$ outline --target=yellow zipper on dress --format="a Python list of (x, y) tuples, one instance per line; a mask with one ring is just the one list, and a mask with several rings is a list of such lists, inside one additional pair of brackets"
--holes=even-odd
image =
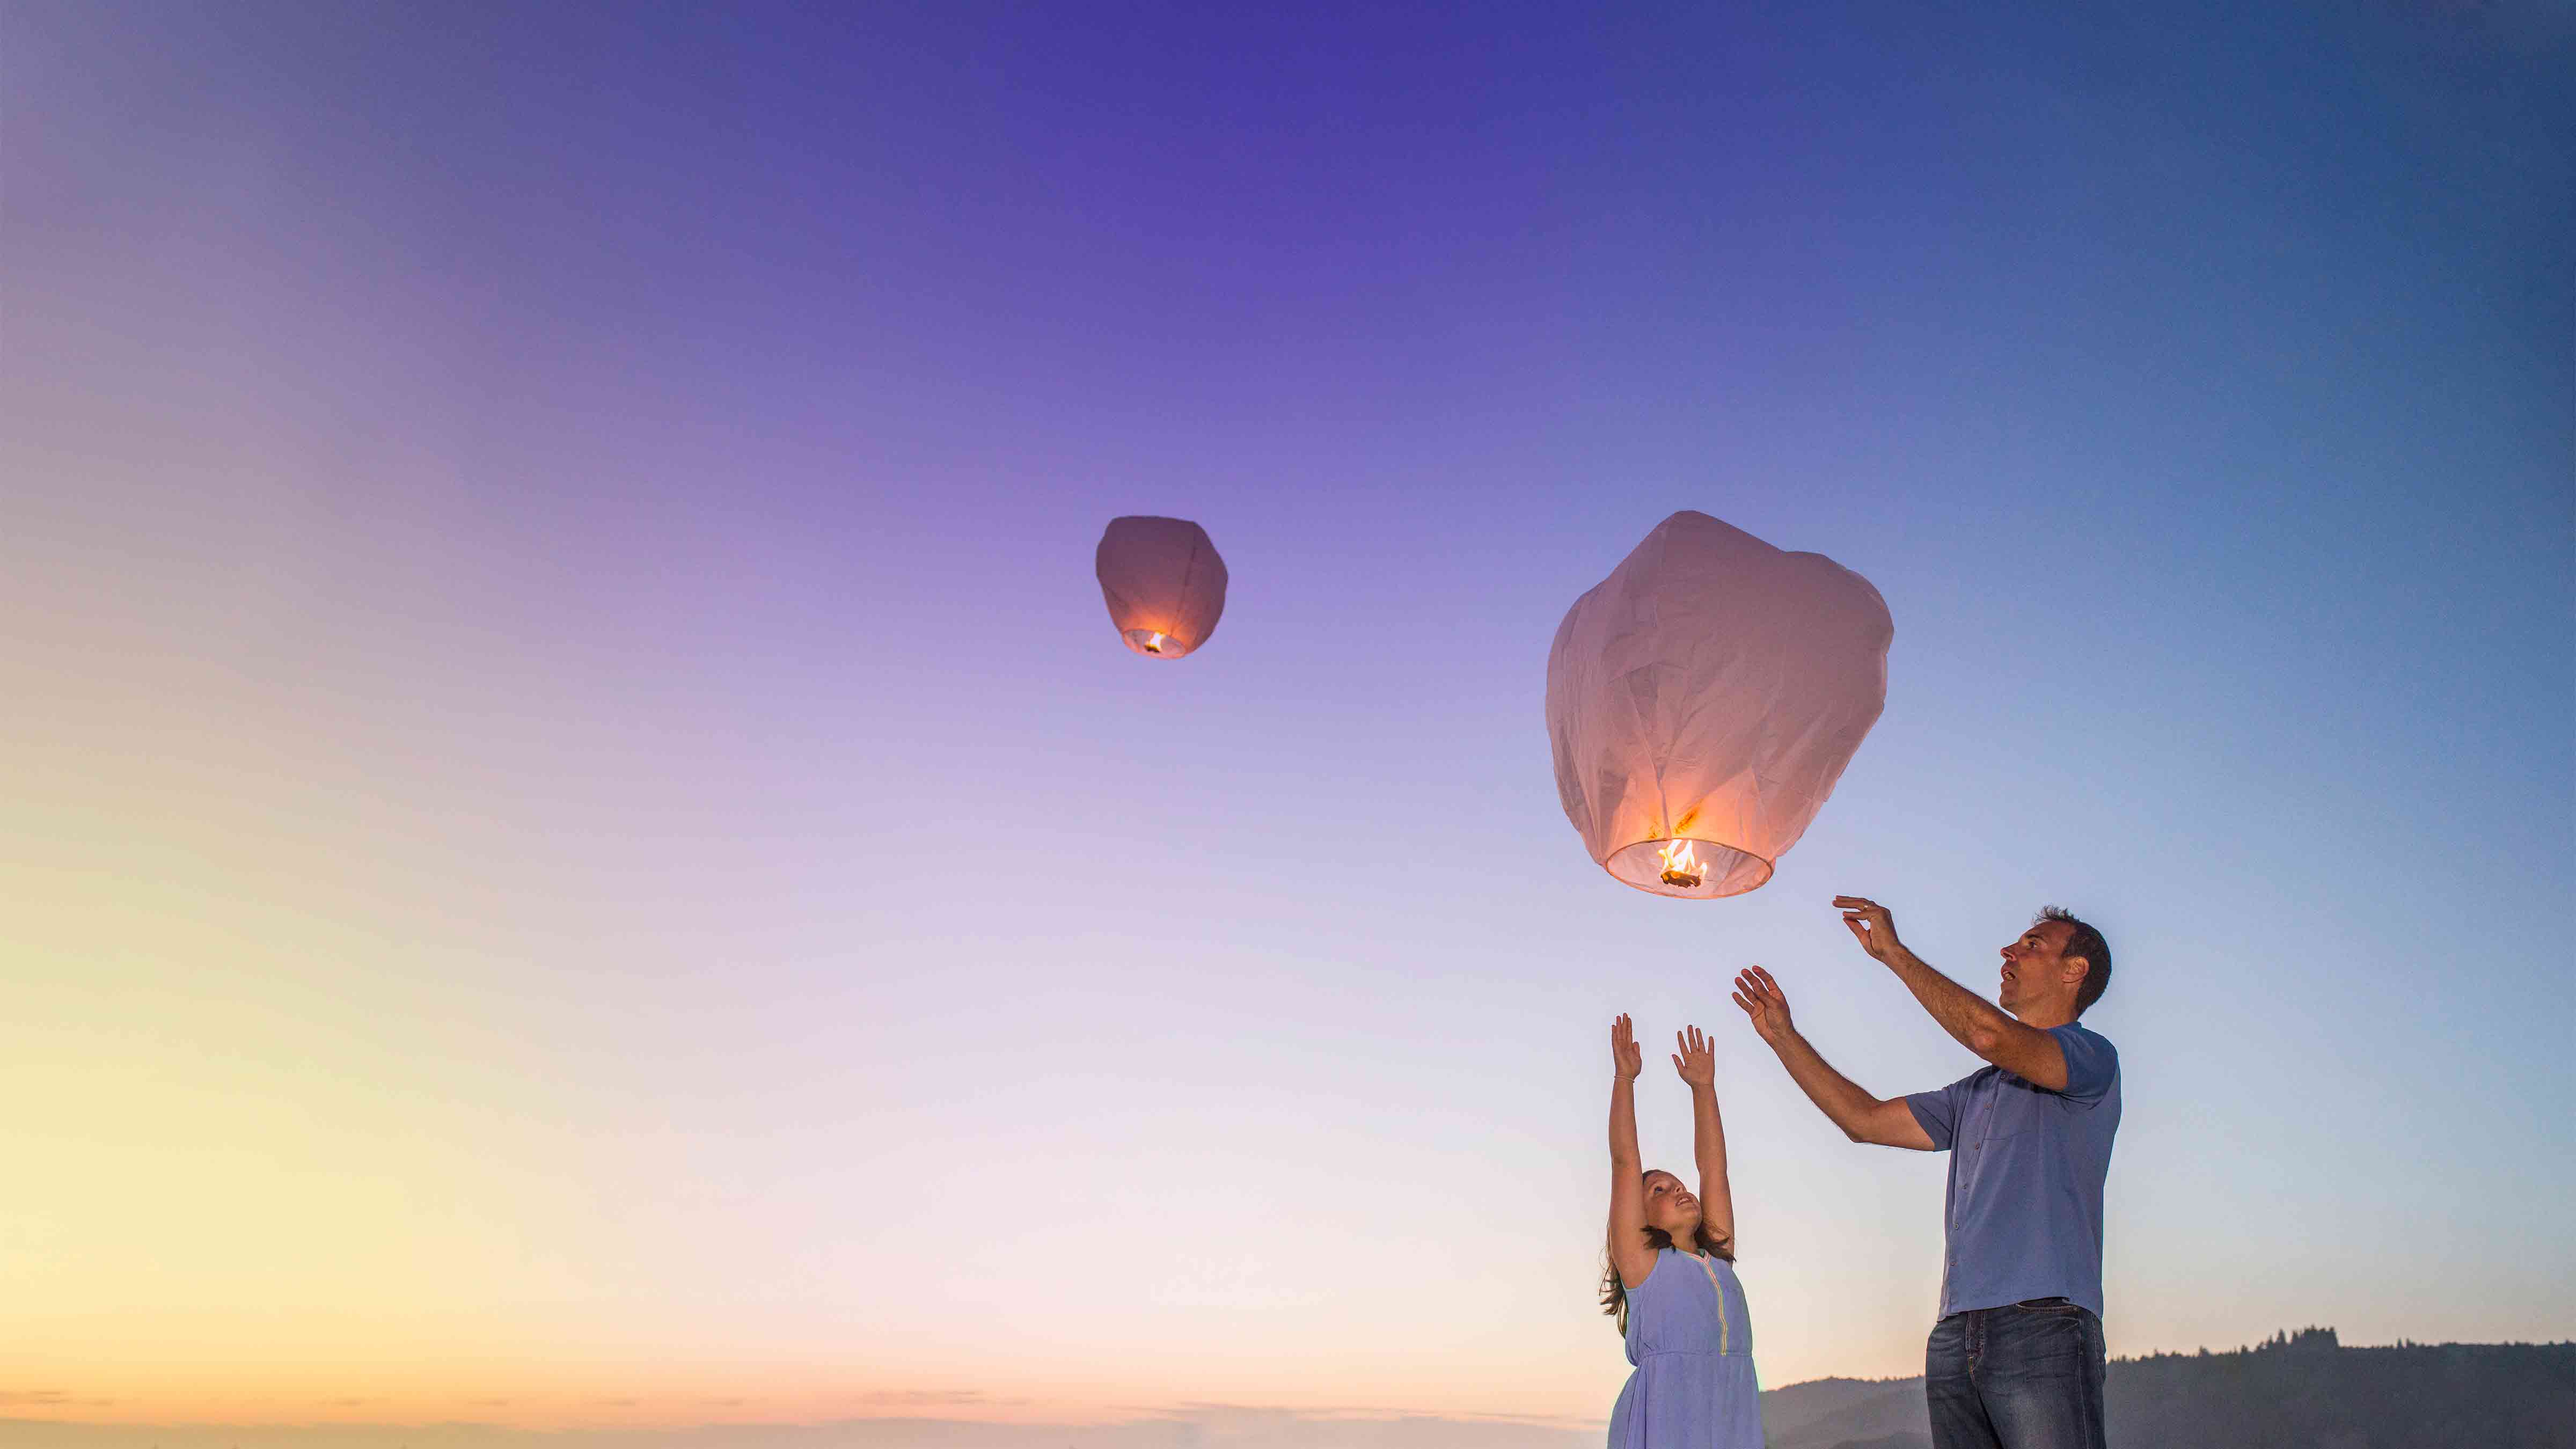
[(1726, 1305), (1726, 1295), (1721, 1282), (1708, 1257), (1694, 1254), (1716, 1294), (1721, 1328), (1721, 1357), (1729, 1352), (1731, 1333), (1731, 1324)]

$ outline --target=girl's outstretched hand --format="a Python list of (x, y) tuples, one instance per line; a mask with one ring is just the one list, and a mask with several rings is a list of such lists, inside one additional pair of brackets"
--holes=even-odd
[(1632, 1024), (1627, 1014), (1620, 1014), (1612, 1025), (1611, 1039), (1615, 1075), (1621, 1081), (1633, 1081), (1642, 1073), (1642, 1052), (1634, 1037)]
[(1681, 1080), (1695, 1087), (1714, 1087), (1715, 1065), (1711, 1040), (1697, 1026), (1690, 1026), (1686, 1033), (1676, 1032), (1678, 1053), (1672, 1059)]

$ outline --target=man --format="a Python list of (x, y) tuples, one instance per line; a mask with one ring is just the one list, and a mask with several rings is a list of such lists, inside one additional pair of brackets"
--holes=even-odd
[(1897, 975), (1935, 1022), (1990, 1065), (1940, 1090), (1881, 1100), (1836, 1071), (1797, 1033), (1777, 981), (1758, 966), (1738, 975), (1734, 999), (1807, 1096), (1855, 1142), (1952, 1153), (1945, 1202), (1946, 1255), (1940, 1316), (1927, 1344), (1927, 1392), (1935, 1449), (2105, 1449), (2101, 1272), (2104, 1183), (2121, 1110), (2118, 1059), (2110, 1042), (2076, 1023), (2108, 986), (2112, 956), (2098, 930), (2052, 906), (2002, 952), (1999, 1008), (1944, 977), (1901, 944), (1888, 908), (1849, 895), (1834, 900), (1862, 949)]

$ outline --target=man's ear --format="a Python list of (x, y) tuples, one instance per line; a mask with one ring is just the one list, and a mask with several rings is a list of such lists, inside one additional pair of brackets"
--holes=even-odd
[(2063, 966), (2082, 968), (2062, 977), (2067, 984), (2080, 986), (2085, 977), (2089, 975), (2090, 963), (2089, 958), (2081, 955), (2073, 955), (2061, 957)]

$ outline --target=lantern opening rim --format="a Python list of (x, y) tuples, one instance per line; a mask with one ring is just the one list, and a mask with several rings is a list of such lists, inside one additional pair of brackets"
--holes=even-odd
[[(1194, 652), (1196, 646), (1172, 631), (1146, 628), (1134, 628), (1120, 631), (1122, 642), (1134, 653), (1144, 657), (1167, 660), (1182, 658)], [(1158, 635), (1164, 640), (1162, 648), (1148, 648), (1144, 641)]]
[[(1621, 885), (1652, 895), (1687, 900), (1714, 900), (1747, 894), (1770, 882), (1776, 872), (1775, 860), (1710, 837), (1683, 835), (1649, 837), (1614, 849), (1596, 862)], [(1687, 841), (1717, 853), (1716, 859), (1730, 863), (1722, 870), (1712, 861), (1701, 861), (1701, 885), (1690, 888), (1672, 887), (1661, 881), (1662, 867), (1658, 862), (1646, 871), (1644, 880), (1632, 880), (1621, 874), (1614, 862), (1642, 848), (1666, 848), (1676, 841)], [(1723, 888), (1741, 872), (1744, 860), (1753, 862), (1760, 870), (1749, 883)], [(1713, 880), (1719, 888), (1709, 888)]]

